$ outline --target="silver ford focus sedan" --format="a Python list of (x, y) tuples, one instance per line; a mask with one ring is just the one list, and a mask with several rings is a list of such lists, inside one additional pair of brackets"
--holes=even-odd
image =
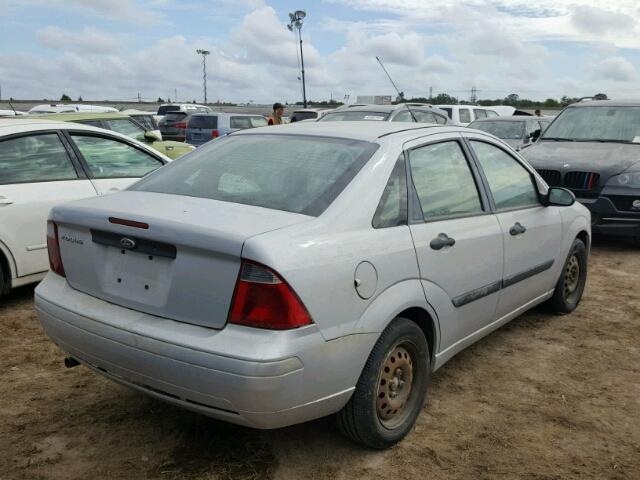
[(54, 207), (47, 225), (51, 271), (36, 290), (36, 307), (44, 329), (65, 353), (68, 367), (81, 363), (112, 380), (168, 402), (229, 422), (260, 428), (277, 428), (336, 413), (340, 431), (355, 441), (372, 448), (387, 448), (402, 439), (411, 429), (424, 404), (431, 374), (462, 349), (534, 306), (546, 301), (558, 313), (569, 313), (577, 307), (585, 286), (590, 238), (590, 214), (566, 189), (548, 187), (535, 171), (503, 142), (488, 134), (459, 127), (329, 121), (246, 130), (212, 142), (140, 180), (126, 191)]

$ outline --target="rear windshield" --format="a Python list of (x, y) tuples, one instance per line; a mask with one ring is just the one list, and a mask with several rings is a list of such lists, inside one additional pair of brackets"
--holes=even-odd
[(187, 115), (187, 113), (183, 112), (172, 112), (165, 115), (164, 120), (167, 121), (183, 121)]
[(190, 196), (264, 207), (272, 209), (315, 216), (320, 215), (344, 189), (376, 150), (378, 146), (372, 143), (361, 141), (308, 136), (256, 134), (230, 136), (211, 142), (148, 176), (133, 186), (131, 190)]
[(160, 115), (164, 115), (168, 112), (173, 111), (179, 111), (180, 107), (179, 106), (171, 105), (167, 105), (165, 106), (159, 106), (157, 114)]
[(239, 129), (255, 128), (256, 127), (267, 126), (268, 122), (266, 118), (262, 116), (231, 116), (230, 119), (230, 128)]
[(389, 117), (390, 114), (386, 112), (362, 111), (351, 111), (347, 110), (344, 111), (326, 114), (318, 121), (386, 121)]
[(188, 124), (189, 128), (215, 129), (217, 128), (217, 123), (218, 117), (215, 115), (193, 115), (190, 119)]

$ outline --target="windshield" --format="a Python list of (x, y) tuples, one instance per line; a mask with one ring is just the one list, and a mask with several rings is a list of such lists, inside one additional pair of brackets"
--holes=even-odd
[(501, 139), (522, 139), (524, 135), (524, 122), (514, 121), (516, 122), (506, 121), (481, 121), (479, 122), (474, 122), (469, 125), (469, 128), (474, 128), (492, 134)]
[(542, 139), (563, 139), (579, 141), (611, 141), (634, 142), (640, 143), (640, 106), (590, 106), (588, 107), (575, 107), (565, 109), (545, 131)]
[(317, 119), (319, 114), (317, 112), (301, 111), (295, 111), (291, 117), (291, 121), (293, 122), (298, 121), (309, 119)]
[(256, 134), (230, 136), (211, 142), (135, 184), (131, 189), (136, 190), (206, 198), (316, 216), (320, 215), (344, 189), (376, 150), (378, 146), (372, 143), (361, 141), (308, 136)]
[(326, 121), (386, 121), (390, 114), (385, 112), (363, 111), (358, 111), (346, 110), (327, 114), (317, 121), (325, 122)]

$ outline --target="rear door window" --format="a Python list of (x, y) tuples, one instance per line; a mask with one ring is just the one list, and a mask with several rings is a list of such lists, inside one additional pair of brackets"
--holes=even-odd
[(481, 109), (474, 109), (473, 112), (474, 110), (475, 119), (487, 118), (487, 113), (485, 110)]
[(72, 134), (71, 136), (87, 165), (93, 178), (139, 178), (162, 166), (162, 162), (150, 154), (128, 144), (114, 139), (98, 136), (90, 136), (78, 134)]
[(309, 136), (287, 135), (262, 135), (255, 134), (229, 136), (207, 144), (177, 162), (173, 163), (144, 179), (132, 188), (136, 190), (206, 198), (316, 216), (321, 214), (333, 201), (360, 170), (379, 146), (375, 144), (362, 141)]
[(470, 110), (466, 108), (462, 108), (460, 109), (459, 110), (459, 121), (462, 123), (470, 123), (471, 121), (471, 117)]
[(69, 180), (77, 179), (78, 176), (71, 160), (64, 146), (56, 133), (26, 136), (0, 141), (0, 184), (9, 184)]
[(427, 221), (444, 217), (462, 216), (482, 213), (483, 211), (477, 187), (467, 160), (458, 142), (454, 141), (447, 141), (417, 148), (410, 151), (409, 156), (409, 161), (413, 183), (420, 202), (424, 218)]

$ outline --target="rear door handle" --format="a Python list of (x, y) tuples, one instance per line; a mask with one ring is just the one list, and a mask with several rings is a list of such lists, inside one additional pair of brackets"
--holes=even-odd
[(455, 239), (451, 238), (445, 233), (440, 233), (436, 238), (432, 239), (430, 243), (430, 247), (435, 250), (439, 250), (445, 247), (452, 247), (455, 243)]
[(5, 197), (1, 196), (0, 197), (0, 205), (10, 205), (14, 203), (13, 201)]
[(509, 231), (510, 235), (514, 236), (525, 233), (526, 231), (526, 227), (525, 227), (517, 221), (510, 229)]

